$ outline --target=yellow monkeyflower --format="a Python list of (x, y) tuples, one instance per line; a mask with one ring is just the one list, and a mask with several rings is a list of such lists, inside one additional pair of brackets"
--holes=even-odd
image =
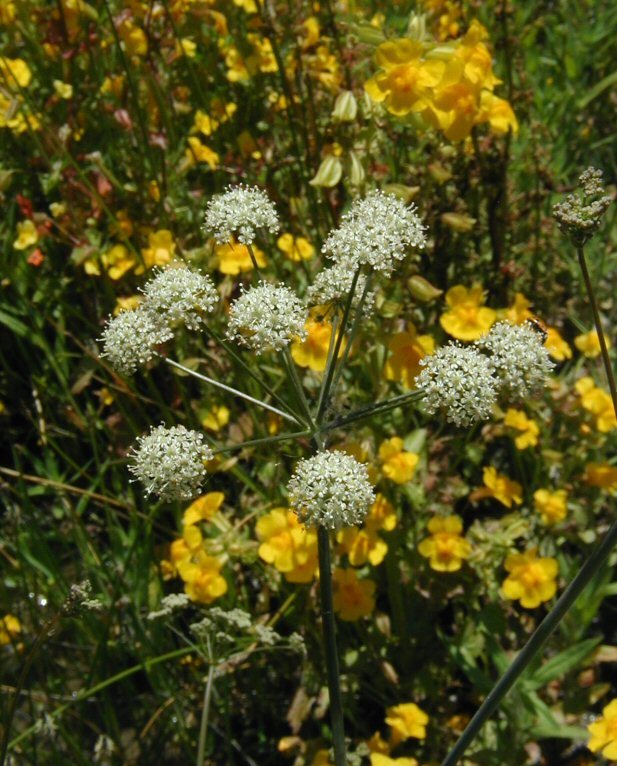
[(502, 586), (502, 593), (507, 599), (520, 601), (521, 606), (525, 608), (534, 608), (554, 597), (557, 589), (556, 578), (558, 574), (558, 563), (556, 559), (548, 557), (543, 558), (537, 556), (537, 548), (533, 548), (523, 553), (515, 553), (508, 556), (504, 565), (506, 570), (509, 574)]
[(374, 531), (378, 530), (391, 531), (396, 527), (397, 521), (397, 515), (392, 505), (383, 494), (377, 493), (375, 500), (364, 521), (364, 525), (367, 530)]
[(456, 285), (448, 290), (445, 297), (449, 310), (440, 317), (440, 324), (448, 334), (459, 340), (468, 341), (476, 340), (486, 333), (495, 322), (498, 314), (492, 309), (484, 306), (484, 293), (481, 286), (475, 285), (469, 289), (461, 285)]
[(257, 60), (257, 67), (261, 73), (273, 73), (278, 71), (278, 65), (272, 47), (270, 40), (262, 37), (256, 34), (250, 34), (246, 36), (254, 49)]
[(406, 757), (399, 757), (393, 758), (388, 755), (380, 753), (371, 753), (370, 758), (371, 766), (419, 766), (417, 759)]
[(13, 22), (15, 18), (16, 12), (15, 4), (10, 0), (3, 0), (3, 2), (0, 6), (0, 24), (4, 26), (10, 26)]
[(317, 570), (317, 536), (314, 530), (304, 528), (293, 511), (285, 508), (275, 508), (269, 513), (261, 517), (256, 523), (256, 534), (261, 543), (258, 550), (260, 558), (272, 565), (282, 573), (288, 582), (299, 583), (306, 583), (311, 582)]
[(367, 561), (375, 567), (382, 563), (388, 550), (387, 544), (371, 529), (359, 529), (355, 527), (348, 527), (338, 531), (335, 538), (339, 544), (339, 553), (347, 555), (350, 565), (356, 567), (363, 566)]
[(292, 342), (291, 349), (292, 359), (301, 367), (306, 367), (317, 372), (323, 372), (326, 366), (332, 333), (332, 323), (315, 321), (309, 319), (305, 324), (306, 336), (305, 340), (296, 339)]
[(394, 380), (402, 383), (406, 387), (411, 389), (414, 385), (414, 380), (421, 370), (420, 362), (425, 356), (434, 353), (435, 347), (434, 339), (429, 335), (418, 335), (415, 326), (410, 323), (406, 331), (395, 334), (390, 340), (388, 344), (390, 355), (386, 362), (385, 369), (385, 376), (387, 380)]
[[(253, 270), (253, 266), (248, 249), (244, 244), (238, 243), (233, 237), (229, 243), (217, 245), (215, 249), (215, 255), (218, 260), (217, 268), (221, 273), (235, 276), (241, 272)], [(256, 245), (252, 245), (253, 252), (257, 263), (260, 268), (264, 267), (267, 262), (264, 254)]]
[(142, 296), (138, 295), (132, 295), (130, 296), (117, 296), (116, 303), (113, 313), (116, 316), (123, 311), (131, 311), (137, 308), (143, 300)]
[(473, 499), (479, 499), (487, 497), (491, 497), (497, 500), (508, 508), (522, 503), (522, 487), (518, 482), (511, 480), (506, 476), (498, 473), (496, 469), (492, 466), (488, 466), (483, 469), (483, 475), (484, 487), (477, 490), (472, 495)]
[(255, 0), (233, 0), (234, 4), (238, 7), (242, 8), (246, 13), (251, 14), (256, 13), (258, 9)]
[[(574, 343), (577, 349), (587, 358), (594, 358), (599, 356), (601, 352), (601, 349), (598, 335), (595, 329), (587, 333), (579, 335), (574, 339)], [(608, 349), (611, 346), (610, 339), (605, 335), (606, 344)]]
[(305, 238), (301, 236), (295, 236), (290, 233), (283, 233), (277, 240), (277, 246), (285, 255), (290, 260), (294, 262), (298, 262), (311, 259), (314, 255), (315, 251), (313, 245)]
[(534, 420), (528, 418), (526, 414), (522, 411), (509, 408), (506, 413), (504, 420), (505, 425), (520, 432), (514, 439), (517, 449), (522, 450), (538, 444), (539, 427)]
[(196, 54), (197, 48), (197, 44), (190, 38), (183, 38), (176, 40), (175, 53), (180, 57), (185, 56), (188, 58), (194, 58)]
[(192, 525), (204, 520), (209, 521), (216, 515), (225, 499), (225, 495), (220, 492), (210, 492), (194, 500), (185, 511), (183, 517), (183, 525)]
[(178, 566), (178, 571), (185, 584), (185, 591), (191, 600), (201, 603), (209, 604), (226, 593), (228, 585), (225, 579), (219, 574), (224, 562), (218, 558), (208, 555), (203, 551), (199, 551), (191, 561), (183, 561)]
[(189, 136), (187, 140), (189, 146), (185, 152), (186, 161), (184, 167), (191, 167), (198, 163), (202, 163), (207, 164), (212, 171), (217, 168), (220, 161), (219, 155), (209, 147), (202, 143), (200, 139), (196, 136)]
[(533, 317), (533, 313), (530, 311), (531, 303), (522, 293), (516, 292), (512, 305), (503, 311), (502, 317), (514, 324), (522, 324)]
[(607, 433), (616, 428), (617, 428), (617, 420), (611, 397), (608, 392), (601, 388), (596, 386), (592, 378), (587, 376), (576, 381), (575, 388), (581, 399), (582, 407), (596, 418), (596, 427), (602, 433)]
[(0, 621), (0, 646), (13, 643), (16, 637), (18, 636), (22, 629), (19, 619), (15, 616), (9, 613), (4, 616)]
[(73, 87), (71, 84), (58, 80), (53, 80), (53, 86), (56, 93), (59, 97), (66, 100), (70, 100), (73, 96)]
[[(176, 246), (171, 231), (163, 229), (155, 232), (150, 232), (148, 236), (148, 248), (141, 249), (141, 253), (144, 260), (145, 268), (151, 268), (154, 266), (162, 266), (172, 261), (176, 251)], [(143, 273), (143, 268), (139, 267), (135, 273)]]
[(29, 84), (32, 78), (32, 73), (27, 63), (23, 60), (18, 58), (14, 59), (4, 57), (0, 57), (0, 82), (10, 91), (17, 91), (21, 88), (26, 88)]
[(569, 345), (563, 338), (557, 329), (549, 326), (546, 330), (547, 336), (544, 345), (552, 358), (557, 361), (564, 361), (572, 358), (573, 352)]
[(250, 74), (248, 66), (238, 49), (232, 45), (227, 50), (225, 56), (225, 63), (227, 67), (226, 77), (231, 82), (247, 82), (250, 78)]
[(382, 471), (385, 476), (398, 484), (404, 484), (412, 479), (417, 465), (419, 461), (419, 455), (412, 452), (405, 451), (403, 447), (403, 440), (398, 437), (392, 437), (381, 444), (378, 455), (382, 465)]
[(133, 56), (144, 57), (148, 51), (148, 41), (144, 31), (140, 27), (135, 25), (132, 21), (127, 20), (118, 28), (118, 33), (123, 43), (124, 49), (129, 56)]
[(391, 727), (391, 738), (394, 745), (410, 738), (414, 738), (422, 740), (426, 738), (426, 727), (430, 717), (419, 706), (412, 702), (406, 702), (388, 708), (385, 720), (386, 724)]
[(533, 493), (535, 509), (540, 513), (543, 524), (549, 525), (554, 524), (565, 519), (567, 512), (567, 492), (564, 490), (551, 491), (546, 489), (540, 489)]
[(461, 568), (463, 560), (471, 554), (471, 545), (462, 535), (463, 526), (461, 518), (456, 515), (445, 517), (434, 516), (428, 523), (429, 537), (420, 542), (418, 546), (418, 552), (423, 556), (429, 559), (429, 565), (433, 570), (443, 572), (452, 572), (457, 571)]
[(230, 417), (230, 411), (225, 405), (213, 405), (205, 415), (201, 418), (201, 423), (204, 428), (218, 433), (229, 421)]
[(27, 220), (17, 223), (17, 237), (12, 246), (17, 250), (24, 250), (38, 242), (39, 237), (37, 229), (32, 220), (28, 219)]
[(617, 492), (617, 467), (604, 462), (605, 463), (588, 463), (585, 467), (585, 471), (583, 477), (584, 482), (590, 486), (607, 490), (611, 492)]
[(375, 596), (376, 584), (372, 580), (366, 579), (359, 580), (356, 570), (349, 568), (345, 569), (339, 568), (333, 572), (333, 600), (334, 610), (342, 621), (355, 621), (369, 615), (375, 609)]
[(423, 48), (422, 43), (405, 38), (386, 42), (378, 47), (375, 56), (375, 61), (380, 70), (375, 76), (367, 81), (363, 87), (373, 101), (384, 104), (389, 112), (399, 116), (426, 111), (431, 105), (433, 91), (441, 79), (445, 67), (444, 62), (436, 60), (426, 61), (422, 59)]
[(442, 130), (446, 138), (452, 141), (460, 141), (468, 137), (473, 127), (476, 123), (480, 105), (480, 92), (477, 86), (465, 80), (456, 80), (448, 84), (450, 77), (446, 76), (444, 83), (435, 93), (434, 102), (435, 110), (427, 115), (431, 123)]
[(492, 131), (499, 134), (504, 134), (510, 131), (517, 133), (519, 128), (519, 124), (511, 105), (508, 100), (498, 97), (487, 90), (483, 90), (480, 97), (480, 109), (476, 119), (476, 123), (488, 123)]
[(617, 761), (617, 699), (613, 699), (610, 703), (603, 708), (601, 717), (588, 725), (588, 731), (591, 736), (587, 746), (592, 752), (596, 753), (601, 752), (602, 757), (608, 760)]
[[(110, 278), (115, 281), (121, 279), (124, 274), (139, 265), (134, 255), (128, 249), (124, 244), (117, 244), (101, 255), (100, 262)], [(84, 269), (87, 274), (94, 275), (100, 275), (101, 271), (97, 261), (93, 259), (88, 259), (84, 264)]]

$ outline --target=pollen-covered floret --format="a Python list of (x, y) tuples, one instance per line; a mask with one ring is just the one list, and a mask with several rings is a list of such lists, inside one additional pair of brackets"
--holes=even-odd
[(504, 321), (494, 325), (488, 333), (474, 344), (488, 354), (489, 365), (501, 384), (502, 388), (512, 398), (523, 398), (543, 388), (554, 366), (545, 347), (542, 334), (529, 322), (519, 325)]
[(425, 229), (416, 213), (415, 207), (406, 205), (398, 197), (378, 191), (372, 191), (365, 198), (355, 201), (348, 212), (343, 215), (339, 227), (330, 233), (322, 248), (322, 252), (331, 256), (335, 261), (344, 260), (351, 263), (354, 271), (362, 265), (368, 265), (389, 275), (397, 261), (403, 260), (410, 247), (423, 248), (426, 242)]
[(424, 368), (415, 379), (415, 385), (424, 395), (423, 404), (426, 411), (431, 415), (441, 410), (448, 421), (460, 426), (467, 426), (477, 421), (489, 419), (493, 406), (497, 399), (499, 382), (493, 374), (488, 358), (472, 347), (464, 347), (455, 342), (439, 348), (434, 354), (421, 359), (420, 363)]
[(157, 272), (142, 291), (145, 295), (147, 300), (146, 306), (148, 310), (158, 315), (168, 323), (183, 322), (190, 330), (198, 330), (204, 315), (212, 312), (217, 304), (219, 297), (215, 287), (211, 280), (197, 270), (193, 270), (177, 264), (173, 264)]
[[(311, 306), (334, 305), (342, 308), (346, 304), (356, 270), (354, 264), (346, 260), (340, 260), (328, 268), (323, 269), (316, 274), (312, 284), (307, 291), (307, 303)], [(366, 287), (366, 275), (360, 274), (357, 280), (352, 303), (353, 308), (357, 308)], [(364, 298), (363, 315), (369, 315), (374, 307), (375, 299), (375, 292), (369, 290)]]
[(353, 457), (340, 451), (323, 451), (299, 462), (288, 484), (289, 502), (299, 519), (308, 527), (317, 527), (321, 526), (332, 529), (361, 524), (375, 499), (373, 488), (369, 480), (367, 468)]
[(109, 319), (100, 338), (104, 348), (101, 356), (108, 358), (112, 366), (121, 373), (128, 374), (134, 373), (138, 367), (151, 360), (155, 354), (155, 347), (170, 339), (173, 335), (168, 325), (157, 315), (147, 310), (143, 305), (134, 310), (121, 312), (118, 316)]
[(231, 305), (229, 315), (228, 337), (253, 349), (259, 354), (269, 349), (280, 350), (290, 343), (296, 337), (302, 340), (306, 338), (305, 324), (308, 312), (298, 297), (288, 288), (282, 284), (274, 285), (261, 281), (259, 285), (248, 289)]
[(242, 184), (235, 186), (228, 186), (225, 192), (212, 198), (206, 209), (203, 228), (207, 234), (213, 236), (219, 244), (227, 244), (234, 233), (241, 244), (251, 244), (255, 241), (257, 229), (266, 229), (273, 234), (279, 231), (280, 227), (279, 219), (275, 206), (264, 191), (256, 187), (251, 187)]
[(138, 445), (132, 454), (134, 463), (128, 468), (144, 486), (147, 495), (154, 494), (165, 500), (185, 500), (194, 497), (199, 491), (206, 473), (205, 463), (213, 458), (213, 453), (209, 446), (204, 443), (204, 434), (179, 426), (168, 428), (162, 425), (152, 428), (150, 433), (138, 438)]

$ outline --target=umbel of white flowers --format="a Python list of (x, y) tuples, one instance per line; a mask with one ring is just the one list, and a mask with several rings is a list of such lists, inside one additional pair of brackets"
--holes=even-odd
[(266, 229), (273, 234), (279, 231), (280, 225), (278, 214), (274, 205), (266, 193), (261, 189), (240, 184), (235, 186), (228, 186), (224, 193), (217, 195), (211, 199), (206, 208), (203, 227), (205, 233), (214, 237), (217, 242), (221, 244), (228, 243), (232, 236), (237, 235), (238, 241), (244, 244), (251, 244), (255, 241), (258, 229)]
[(367, 468), (353, 457), (340, 451), (321, 451), (307, 459), (300, 460), (288, 484), (289, 503), (301, 522), (308, 527), (323, 527), (333, 529), (361, 524), (375, 499), (374, 490), (369, 480)]
[(457, 343), (451, 343), (439, 349), (432, 355), (421, 360), (422, 370), (415, 380), (416, 388), (424, 394), (423, 403), (424, 409), (431, 415), (441, 411), (447, 420), (459, 426), (468, 426), (475, 422), (489, 418), (494, 404), (502, 393), (510, 399), (520, 399), (533, 394), (543, 387), (554, 366), (544, 345), (542, 336), (531, 323), (516, 325), (509, 322), (500, 322), (493, 326), (490, 331), (472, 346), (464, 347)]

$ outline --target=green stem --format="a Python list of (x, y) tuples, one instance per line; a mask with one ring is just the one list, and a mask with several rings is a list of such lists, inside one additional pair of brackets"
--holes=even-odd
[(342, 701), (339, 678), (339, 669), (336, 639), (336, 629), (334, 616), (329, 531), (322, 526), (318, 526), (318, 550), (321, 597), (321, 611), (326, 661), (330, 711), (333, 741), (335, 766), (347, 766)]
[(283, 356), (283, 360), (293, 387), (296, 392), (307, 421), (310, 426), (314, 425), (309, 405), (300, 379), (297, 372), (296, 367), (288, 347), (285, 347)]
[(209, 714), (211, 697), (213, 685), (215, 667), (212, 662), (209, 667), (206, 685), (204, 693), (204, 699), (200, 726), (197, 757), (196, 766), (204, 766), (205, 750), (208, 725)]
[(214, 455), (221, 454), (254, 446), (283, 441), (290, 440), (297, 438), (307, 437), (312, 435), (312, 431), (308, 430), (291, 433), (278, 434), (272, 436), (250, 440), (213, 450)]
[(497, 708), (502, 700), (537, 654), (595, 574), (607, 559), (617, 542), (617, 521), (612, 524), (602, 544), (597, 546), (563, 593), (553, 608), (536, 629), (505, 673), (493, 688), (473, 717), (461, 736), (443, 762), (441, 766), (455, 766), (484, 724)]
[(370, 417), (376, 414), (383, 414), (391, 410), (410, 402), (422, 398), (423, 394), (417, 390), (412, 392), (395, 397), (354, 411), (348, 415), (336, 419), (327, 423), (323, 427), (322, 431), (330, 431), (349, 424), (358, 420)]

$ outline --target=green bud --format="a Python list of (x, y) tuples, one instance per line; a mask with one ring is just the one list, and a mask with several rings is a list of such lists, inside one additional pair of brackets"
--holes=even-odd
[(336, 99), (332, 115), (333, 119), (340, 122), (352, 122), (356, 119), (357, 113), (357, 102), (353, 93), (347, 90), (341, 92)]

